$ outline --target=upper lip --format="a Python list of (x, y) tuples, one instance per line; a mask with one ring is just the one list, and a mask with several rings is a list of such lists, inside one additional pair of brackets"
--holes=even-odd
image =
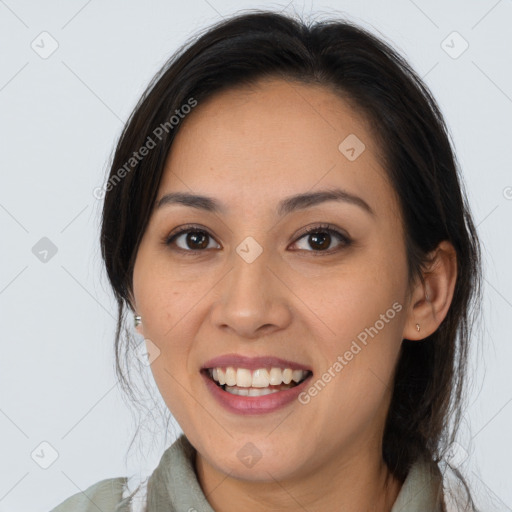
[(206, 361), (201, 368), (202, 370), (211, 368), (232, 366), (233, 367), (250, 369), (253, 370), (261, 368), (275, 367), (280, 368), (288, 368), (296, 370), (304, 370), (312, 372), (311, 368), (309, 366), (296, 362), (268, 355), (253, 357), (244, 356), (237, 354), (226, 354)]

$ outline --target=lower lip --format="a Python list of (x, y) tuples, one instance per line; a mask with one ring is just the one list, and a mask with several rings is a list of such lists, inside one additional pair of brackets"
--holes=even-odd
[(219, 404), (229, 411), (239, 414), (245, 415), (269, 413), (277, 410), (287, 405), (297, 399), (298, 395), (308, 386), (312, 374), (299, 384), (291, 388), (265, 395), (253, 397), (236, 395), (230, 393), (224, 390), (202, 371), (201, 374), (205, 381), (208, 389)]

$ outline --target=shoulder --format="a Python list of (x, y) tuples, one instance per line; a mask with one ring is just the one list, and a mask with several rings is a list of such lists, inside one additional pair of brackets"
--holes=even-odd
[(82, 492), (77, 493), (71, 496), (49, 512), (96, 512), (100, 510), (103, 512), (113, 512), (121, 509), (117, 508), (123, 501), (123, 492), (125, 489), (127, 481), (127, 477), (116, 477), (102, 480), (90, 486)]
[(438, 465), (426, 456), (420, 456), (411, 467), (398, 495), (391, 512), (423, 512), (425, 511), (440, 512), (445, 510), (443, 491), (443, 477)]

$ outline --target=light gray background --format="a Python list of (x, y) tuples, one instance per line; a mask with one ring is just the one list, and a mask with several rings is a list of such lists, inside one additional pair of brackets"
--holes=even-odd
[[(240, 9), (266, 7), (290, 12), (340, 15), (357, 22), (389, 40), (411, 61), (436, 96), (452, 133), (478, 229), (484, 245), (485, 283), (484, 319), (472, 357), (472, 388), (460, 448), (453, 456), (477, 491), (484, 490), (493, 498), (495, 510), (512, 510), (511, 436), (512, 392), (510, 373), (512, 346), (508, 320), (512, 314), (511, 228), (512, 212), (512, 179), (510, 150), (512, 131), (512, 4), (511, 0), (454, 1), (390, 0), (274, 3), (218, 0), (159, 1), (32, 1), (0, 0), (0, 139), (1, 149), (0, 226), (1, 231), (0, 304), (2, 335), (0, 422), (0, 511), (48, 510), (65, 498), (102, 479), (133, 474), (142, 463), (149, 472), (156, 464), (166, 445), (147, 440), (146, 461), (134, 455), (125, 466), (124, 459), (133, 431), (132, 417), (120, 395), (113, 370), (114, 306), (101, 265), (98, 242), (100, 202), (92, 194), (93, 189), (103, 184), (109, 155), (123, 124), (149, 80), (172, 52), (196, 31)], [(31, 250), (42, 237), (50, 238), (58, 252), (43, 263)], [(51, 49), (52, 40), (42, 32), (47, 31), (59, 46), (53, 54), (44, 59), (31, 47), (32, 41), (40, 53)], [(48, 442), (59, 456), (46, 470), (39, 465), (50, 462), (51, 449), (40, 443)], [(465, 41), (470, 47), (455, 59)]]

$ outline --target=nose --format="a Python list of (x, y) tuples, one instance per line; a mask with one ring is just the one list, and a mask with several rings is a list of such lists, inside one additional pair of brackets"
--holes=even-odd
[(219, 283), (217, 298), (211, 313), (214, 325), (240, 339), (254, 340), (258, 338), (286, 328), (291, 324), (292, 314), (289, 302), (291, 293), (280, 277), (278, 267), (269, 263), (265, 250), (255, 260), (249, 263), (235, 252), (232, 259), (233, 267)]

